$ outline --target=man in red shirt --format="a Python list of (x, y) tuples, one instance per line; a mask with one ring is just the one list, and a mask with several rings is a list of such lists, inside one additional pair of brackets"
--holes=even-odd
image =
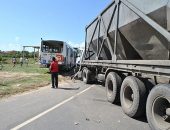
[(52, 88), (56, 88), (54, 87), (58, 88), (58, 62), (54, 56), (52, 59), (52, 61), (50, 65), (51, 78), (52, 84)]

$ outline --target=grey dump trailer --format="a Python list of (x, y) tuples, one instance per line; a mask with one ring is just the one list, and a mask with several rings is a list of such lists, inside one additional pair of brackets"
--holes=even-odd
[(81, 64), (82, 79), (86, 83), (96, 80), (104, 81), (106, 89), (108, 101), (112, 103), (120, 102), (124, 113), (131, 117), (136, 117), (140, 116), (146, 112), (148, 123), (153, 130), (166, 130), (170, 129), (170, 32), (170, 0), (114, 0), (109, 5), (109, 6), (100, 13), (97, 18), (92, 21), (86, 28), (85, 48)]

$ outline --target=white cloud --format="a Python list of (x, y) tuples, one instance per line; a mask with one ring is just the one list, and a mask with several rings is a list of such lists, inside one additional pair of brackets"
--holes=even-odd
[(7, 44), (7, 50), (12, 50), (21, 51), (22, 49), (22, 45), (17, 43), (11, 43)]
[(16, 42), (20, 41), (20, 37), (16, 36), (15, 39)]
[(77, 43), (73, 43), (75, 42), (68, 41), (67, 43), (73, 47), (84, 48), (85, 44), (85, 42)]
[[(11, 50), (19, 51), (23, 51), (23, 45), (18, 43), (10, 43), (8, 44), (7, 45), (7, 49), (4, 50), (9, 51), (13, 51)], [(25, 51), (33, 52), (34, 50), (35, 49), (31, 47), (27, 47), (26, 46)], [(37, 49), (36, 50), (37, 52)]]
[(13, 38), (13, 41), (6, 43), (5, 43), (1, 46), (0, 50), (5, 51), (10, 51), (14, 50), (18, 51), (22, 51), (22, 44), (20, 43), (20, 39), (22, 39), (18, 36), (17, 36)]

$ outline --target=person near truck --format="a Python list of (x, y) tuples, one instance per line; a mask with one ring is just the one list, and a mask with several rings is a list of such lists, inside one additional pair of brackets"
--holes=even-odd
[(12, 58), (13, 67), (15, 67), (16, 63), (17, 62), (15, 57)]
[(20, 64), (22, 68), (23, 62), (23, 57), (20, 57)]
[(50, 69), (49, 67), (51, 74), (52, 88), (58, 88), (58, 62), (54, 56), (52, 59), (51, 65), (50, 63)]
[(28, 62), (29, 62), (28, 58), (25, 59), (25, 63), (28, 67)]

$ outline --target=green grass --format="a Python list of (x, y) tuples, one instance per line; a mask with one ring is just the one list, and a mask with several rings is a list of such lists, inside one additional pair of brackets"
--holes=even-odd
[(22, 68), (19, 63), (19, 59), (17, 59), (17, 63), (15, 67), (13, 67), (13, 65), (11, 61), (11, 58), (7, 58), (9, 59), (6, 59), (6, 63), (8, 64), (4, 64), (2, 63), (3, 66), (2, 71), (19, 72), (34, 73), (39, 73), (43, 74), (41, 73), (46, 73), (48, 72), (48, 68), (39, 68), (39, 66), (38, 62), (37, 62), (33, 59), (29, 59), (29, 63), (28, 66), (25, 64), (23, 64)]
[(24, 63), (22, 67), (21, 68), (20, 64), (17, 64), (14, 68), (12, 64), (3, 64), (3, 67), (1, 71), (14, 72), (21, 72), (30, 73), (34, 73), (45, 74), (49, 72), (48, 68), (40, 68), (38, 64), (29, 64), (28, 66), (25, 64)]
[(36, 89), (40, 87), (46, 86), (46, 85), (50, 84), (50, 76), (48, 68), (40, 68), (38, 64), (33, 63), (29, 62), (32, 63), (27, 66), (25, 63), (21, 68), (20, 64), (17, 64), (14, 68), (12, 63), (10, 64), (3, 64), (3, 67), (1, 71), (0, 69), (0, 97), (3, 97), (23, 92), (28, 91), (32, 89)]

